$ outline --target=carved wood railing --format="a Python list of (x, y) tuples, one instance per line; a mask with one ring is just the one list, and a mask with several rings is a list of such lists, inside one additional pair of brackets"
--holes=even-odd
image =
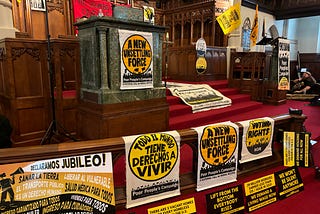
[[(18, 148), (0, 149), (0, 164), (22, 163), (23, 162), (57, 158), (68, 156), (72, 156), (105, 152), (111, 152), (113, 159), (113, 167), (124, 157), (125, 151), (125, 145), (122, 138), (118, 137), (119, 138), (112, 138), (96, 140), (44, 145), (28, 147), (28, 149), (22, 148)], [(304, 127), (304, 121), (308, 118), (304, 115), (301, 116), (285, 114), (272, 117), (275, 121), (274, 136), (274, 144), (277, 144), (281, 146), (273, 146), (273, 155), (269, 157), (239, 165), (238, 177), (242, 178), (256, 172), (282, 164), (281, 145), (278, 141), (281, 131), (303, 131)], [(197, 160), (197, 134), (195, 130), (191, 129), (187, 129), (178, 131), (181, 137), (181, 146), (186, 145), (190, 146), (192, 148), (193, 156), (193, 166), (196, 166)], [(196, 182), (196, 172), (194, 171), (183, 174), (180, 174), (181, 186), (181, 190), (182, 194), (185, 193), (195, 192)], [(119, 209), (123, 209), (126, 202), (125, 186), (115, 186), (116, 208)], [(113, 172), (119, 174), (114, 179), (125, 178), (125, 170), (118, 167), (114, 167), (115, 171)], [(240, 139), (242, 134), (242, 128), (239, 123)], [(187, 163), (179, 163), (183, 165)]]

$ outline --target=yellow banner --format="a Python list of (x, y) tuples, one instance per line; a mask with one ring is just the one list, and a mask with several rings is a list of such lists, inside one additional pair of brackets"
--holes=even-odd
[(240, 6), (239, 2), (238, 4), (235, 5), (231, 7), (226, 11), (224, 13), (217, 17), (217, 20), (224, 33), (224, 34), (228, 34), (238, 27), (241, 23)]
[(257, 39), (258, 35), (258, 5), (256, 5), (256, 8), (254, 20), (252, 28), (251, 35), (250, 33), (251, 46), (255, 46), (256, 44)]
[(283, 150), (284, 166), (290, 167), (295, 165), (295, 150), (294, 152), (295, 144), (295, 132), (284, 132), (283, 141)]

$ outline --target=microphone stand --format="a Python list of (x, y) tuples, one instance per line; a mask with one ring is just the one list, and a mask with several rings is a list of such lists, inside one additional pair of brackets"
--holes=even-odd
[[(45, 15), (47, 39), (47, 60), (49, 72), (49, 76), (50, 82), (49, 81), (50, 87), (51, 104), (52, 112), (52, 120), (44, 136), (41, 141), (41, 145), (52, 142), (51, 141), (53, 136), (56, 135), (61, 135), (61, 134), (66, 137), (73, 140), (73, 141), (77, 141), (77, 139), (72, 136), (62, 125), (57, 122), (56, 117), (55, 107), (54, 86), (54, 74), (52, 69), (51, 58), (51, 44), (50, 39), (51, 37), (49, 31), (49, 26), (48, 9), (47, 2), (46, 0), (44, 1), (45, 11)], [(58, 131), (58, 127), (62, 130), (63, 131)]]

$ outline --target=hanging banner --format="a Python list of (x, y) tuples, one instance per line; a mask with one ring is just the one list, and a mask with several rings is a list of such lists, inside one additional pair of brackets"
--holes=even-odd
[(259, 30), (258, 25), (258, 5), (256, 5), (256, 8), (255, 15), (251, 31), (250, 35), (250, 39), (251, 43), (250, 45), (251, 47), (256, 45), (257, 40), (258, 36), (258, 28)]
[(276, 180), (278, 188), (278, 195), (280, 200), (287, 198), (292, 195), (300, 192), (304, 190), (304, 185), (303, 183), (297, 167), (291, 167), (284, 170), (275, 173)]
[(239, 122), (243, 127), (242, 145), (240, 163), (243, 163), (259, 159), (270, 156), (272, 156), (272, 144), (273, 140), (274, 120), (268, 117), (263, 117), (265, 118), (260, 118), (252, 120), (243, 121)]
[(74, 214), (83, 213), (104, 214), (115, 213), (115, 199), (111, 153), (98, 153), (78, 156), (74, 156), (55, 159), (42, 160), (34, 162), (30, 162), (10, 164), (1, 166), (0, 185), (2, 188), (1, 213), (44, 213), (48, 214), (63, 213)]
[(233, 187), (221, 190), (222, 191), (211, 193), (206, 195), (207, 209), (207, 213), (213, 214), (230, 213), (235, 213), (239, 214), (244, 213), (245, 209), (242, 185), (238, 185), (238, 186)]
[(197, 185), (196, 190), (200, 191), (221, 185), (232, 182), (236, 181), (237, 175), (237, 166), (238, 144), (239, 129), (237, 125), (231, 122), (226, 122), (205, 126), (194, 128), (197, 132), (198, 136), (198, 157), (197, 180)]
[(121, 84), (120, 89), (130, 89), (153, 88), (153, 59), (152, 61), (153, 53), (153, 42), (152, 33), (135, 31), (131, 31), (119, 29), (119, 38), (121, 50)]
[(167, 198), (174, 196), (180, 195), (179, 169), (180, 161), (180, 137), (177, 131), (170, 131), (172, 132), (157, 133), (124, 137), (126, 154), (126, 161), (127, 165), (126, 170), (126, 180), (127, 202), (126, 207), (129, 208)]
[(229, 8), (233, 5), (233, 0), (215, 0), (215, 8), (214, 6), (215, 10), (215, 15), (216, 17), (221, 15), (223, 13)]
[(239, 27), (241, 23), (240, 5), (239, 3), (231, 7), (226, 11), (222, 14), (215, 19), (218, 21), (218, 22), (225, 35), (228, 34), (238, 27)]
[(286, 39), (279, 38), (278, 41), (278, 90), (290, 90), (290, 41)]
[(244, 185), (245, 191), (247, 212), (251, 212), (258, 209), (266, 206), (277, 201), (277, 197), (276, 188), (275, 178), (274, 174), (272, 174), (244, 183)]
[(75, 21), (80, 18), (84, 16), (88, 18), (92, 16), (98, 16), (99, 12), (99, 11), (103, 13), (104, 16), (109, 16), (111, 17), (113, 15), (112, 10), (112, 4), (110, 1), (96, 0), (72, 0), (73, 10), (74, 15), (74, 19)]

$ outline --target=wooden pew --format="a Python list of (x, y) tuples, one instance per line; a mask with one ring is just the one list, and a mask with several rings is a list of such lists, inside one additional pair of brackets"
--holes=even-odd
[[(62, 143), (58, 144), (52, 144), (28, 147), (27, 149), (19, 147), (18, 148), (0, 149), (0, 164), (6, 164), (57, 158), (87, 154), (106, 152), (111, 152), (113, 159), (113, 167), (125, 153), (125, 145), (123, 139), (119, 137), (117, 138), (112, 138), (86, 141)], [(304, 130), (304, 121), (308, 117), (304, 116), (284, 114), (272, 117), (275, 121), (273, 155), (269, 157), (239, 165), (238, 177), (242, 178), (256, 172), (262, 171), (272, 167), (282, 165), (282, 147), (278, 139), (282, 130), (299, 132)], [(193, 154), (193, 165), (197, 166), (197, 133), (192, 129), (186, 129), (184, 130), (178, 130), (181, 137), (181, 146), (187, 144), (192, 148)], [(186, 193), (195, 192), (196, 182), (196, 166), (193, 171), (184, 174), (180, 174), (181, 186), (181, 190), (182, 194)], [(126, 199), (125, 186), (115, 186), (116, 209), (123, 209), (126, 203)], [(115, 170), (120, 170), (125, 176), (125, 170), (123, 169), (115, 168)], [(239, 123), (240, 129), (240, 140), (242, 133), (242, 129)]]

